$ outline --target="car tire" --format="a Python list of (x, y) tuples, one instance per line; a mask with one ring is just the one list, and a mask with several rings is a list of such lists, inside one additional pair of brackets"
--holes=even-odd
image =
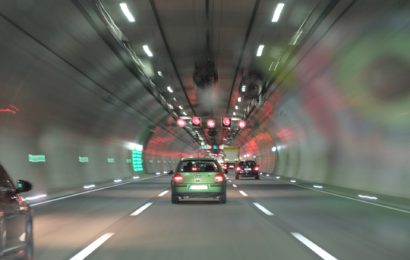
[(171, 200), (172, 204), (177, 204), (179, 201), (178, 196), (177, 196), (173, 194), (171, 196)]
[(226, 192), (222, 194), (219, 198), (219, 202), (223, 204), (227, 203), (226, 202)]

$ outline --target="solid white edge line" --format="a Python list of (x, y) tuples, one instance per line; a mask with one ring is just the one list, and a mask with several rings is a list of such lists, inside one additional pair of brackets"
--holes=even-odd
[(114, 235), (114, 233), (107, 233), (101, 236), (89, 245), (74, 256), (69, 259), (71, 260), (83, 260), (110, 238), (110, 237)]
[(154, 176), (143, 179), (140, 179), (132, 180), (128, 182), (124, 182), (120, 184), (113, 185), (100, 188), (87, 191), (85, 191), (73, 194), (60, 197), (53, 199), (48, 200), (36, 203), (28, 204), (32, 207), (48, 203), (65, 199), (93, 192), (101, 190), (107, 189), (118, 186), (124, 185), (135, 182), (140, 181), (148, 180), (149, 179), (159, 177), (157, 176)]
[(257, 202), (253, 202), (254, 205), (265, 214), (269, 216), (274, 216), (274, 214), (270, 211), (258, 203)]
[(136, 210), (132, 213), (131, 212), (130, 216), (136, 216), (140, 214), (154, 203), (150, 202), (149, 202), (145, 204)]
[(244, 192), (245, 191), (240, 190), (239, 192), (244, 196), (247, 197), (249, 195)]
[(327, 252), (323, 249), (305, 237), (299, 233), (295, 232), (290, 233), (298, 240), (314, 252), (323, 259), (328, 260), (336, 260), (338, 259), (334, 257)]
[(161, 197), (165, 195), (170, 191), (168, 190), (166, 190), (162, 192), (157, 196), (160, 197)]
[(323, 193), (347, 199), (352, 200), (363, 203), (388, 209), (404, 213), (410, 214), (410, 211), (408, 210), (407, 210), (396, 208), (389, 206), (376, 203), (362, 200), (346, 196), (337, 194), (334, 193), (321, 190), (314, 189), (307, 187), (306, 187), (299, 185), (294, 185), (296, 186), (314, 191)]

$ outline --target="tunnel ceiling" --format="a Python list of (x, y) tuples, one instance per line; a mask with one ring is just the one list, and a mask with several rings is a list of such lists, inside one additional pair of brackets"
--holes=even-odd
[[(161, 0), (139, 1), (134, 0), (124, 1), (136, 21), (130, 22), (125, 16), (118, 0), (84, 1), (75, 0), (63, 4), (54, 4), (54, 14), (63, 14), (55, 24), (49, 24), (41, 8), (32, 4), (24, 7), (14, 6), (14, 10), (2, 9), (10, 23), (21, 28), (29, 36), (48, 48), (70, 66), (79, 71), (101, 89), (100, 95), (111, 112), (120, 113), (134, 110), (147, 130), (152, 132), (156, 125), (187, 143), (192, 141), (187, 134), (199, 144), (203, 138), (209, 144), (232, 144), (238, 133), (248, 136), (250, 131), (238, 129), (236, 120), (230, 130), (220, 126), (220, 120), (225, 116), (246, 119), (249, 127), (256, 128), (276, 109), (272, 96), (280, 84), (280, 79), (292, 62), (296, 51), (303, 47), (305, 41), (327, 13), (332, 10), (333, 1), (306, 0), (302, 1), (287, 1), (277, 22), (272, 20), (279, 1), (239, 0), (234, 1), (212, 0), (175, 1)], [(195, 129), (188, 124), (185, 128), (176, 128), (176, 118), (186, 116), (188, 123), (191, 116), (200, 116), (203, 120), (203, 128)], [(216, 131), (210, 131), (204, 127), (207, 118), (216, 119)], [(82, 42), (69, 41), (59, 36), (79, 34)], [(146, 44), (154, 56), (149, 57), (144, 49)], [(85, 51), (72, 55), (80, 45)], [(262, 55), (256, 56), (259, 48)], [(247, 141), (242, 137), (240, 143)]]

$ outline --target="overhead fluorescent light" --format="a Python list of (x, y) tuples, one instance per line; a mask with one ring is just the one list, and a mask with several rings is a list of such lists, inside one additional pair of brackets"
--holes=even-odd
[(247, 89), (246, 85), (242, 85), (241, 88), (241, 92), (246, 92), (246, 87)]
[(256, 56), (259, 57), (262, 55), (264, 47), (264, 45), (259, 45), (257, 51)]
[(161, 71), (157, 71), (158, 76), (163, 77), (163, 75)]
[(135, 22), (135, 18), (134, 17), (131, 13), (126, 3), (120, 3), (120, 7), (122, 11), (126, 17), (129, 21), (130, 22)]
[(242, 100), (241, 96), (240, 98), (239, 96), (237, 100), (239, 101), (237, 102), (239, 102), (243, 101)]
[(153, 57), (153, 54), (150, 49), (148, 45), (143, 45), (143, 49), (147, 55), (147, 56), (152, 57)]
[(173, 93), (174, 92), (171, 86), (167, 86), (167, 91), (171, 93)]
[(180, 104), (178, 107), (181, 111), (183, 108)]
[(237, 111), (239, 107), (236, 105), (235, 108)]
[(236, 116), (236, 112), (233, 112), (233, 116)]
[(186, 116), (188, 114), (184, 111), (181, 113)]
[(285, 4), (283, 3), (278, 3), (273, 14), (272, 21), (272, 22), (276, 22), (275, 23), (279, 21), (280, 16)]

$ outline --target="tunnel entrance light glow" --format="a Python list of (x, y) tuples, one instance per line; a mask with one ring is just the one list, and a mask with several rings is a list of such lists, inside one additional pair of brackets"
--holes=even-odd
[(264, 47), (264, 45), (259, 45), (257, 51), (256, 56), (258, 57), (262, 56), (263, 51)]
[(167, 86), (167, 90), (169, 93), (173, 93), (174, 92), (171, 86)]
[(148, 55), (146, 56), (153, 57), (153, 54), (150, 49), (148, 45), (143, 45), (143, 48), (144, 52)]
[(278, 3), (273, 14), (272, 21), (273, 22), (275, 23), (278, 22), (282, 11), (285, 5), (284, 3)]
[(33, 163), (46, 162), (46, 156), (41, 154), (37, 155), (29, 154), (28, 157), (28, 161)]
[(142, 145), (136, 143), (130, 142), (129, 142), (125, 144), (125, 148), (129, 149), (130, 150), (135, 150), (142, 151), (143, 147)]
[(126, 17), (129, 21), (130, 22), (135, 22), (135, 18), (134, 17), (131, 13), (126, 3), (120, 3), (120, 7), (122, 11)]

